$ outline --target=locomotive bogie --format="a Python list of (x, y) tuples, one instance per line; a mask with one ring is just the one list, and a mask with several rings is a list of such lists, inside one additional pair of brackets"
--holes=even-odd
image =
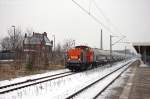
[(72, 71), (81, 71), (85, 70), (90, 69), (92, 64), (88, 63), (73, 63), (71, 62), (66, 64), (66, 68), (70, 69)]

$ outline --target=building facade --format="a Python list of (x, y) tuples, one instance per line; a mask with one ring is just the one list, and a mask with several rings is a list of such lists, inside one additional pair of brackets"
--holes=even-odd
[(51, 40), (49, 40), (48, 36), (47, 38), (47, 33), (45, 32), (41, 34), (39, 33), (34, 33), (34, 31), (32, 36), (27, 36), (27, 34), (25, 34), (25, 35), (23, 43), (24, 60), (25, 63), (30, 65), (34, 67), (46, 67), (49, 63), (50, 59), (51, 61), (52, 51), (53, 41)]

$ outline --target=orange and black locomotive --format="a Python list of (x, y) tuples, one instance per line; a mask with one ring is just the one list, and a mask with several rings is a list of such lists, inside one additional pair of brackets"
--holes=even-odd
[(79, 71), (93, 68), (98, 66), (103, 65), (107, 63), (113, 62), (120, 61), (124, 59), (125, 59), (124, 55), (117, 53), (114, 52), (112, 55), (112, 58), (110, 58), (110, 54), (109, 51), (99, 50), (101, 49), (96, 48), (92, 48), (88, 46), (80, 45), (82, 46), (77, 46), (73, 48), (68, 50), (66, 53), (66, 58), (65, 62), (66, 68), (67, 68), (73, 71)]

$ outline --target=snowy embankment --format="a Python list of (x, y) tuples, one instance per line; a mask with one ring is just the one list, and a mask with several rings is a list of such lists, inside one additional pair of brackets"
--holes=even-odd
[(33, 79), (44, 77), (50, 75), (52, 75), (61, 73), (69, 71), (68, 69), (61, 69), (63, 70), (58, 70), (52, 71), (45, 73), (33, 75), (22, 77), (12, 79), (8, 80), (0, 81), (0, 86), (3, 86), (15, 83), (27, 81)]
[[(100, 78), (123, 65), (129, 62), (129, 61), (125, 61), (127, 62), (121, 62), (114, 64), (112, 65), (114, 66), (106, 65), (104, 67), (100, 67), (95, 69), (83, 72), (77, 73), (73, 75), (58, 79), (47, 82), (46, 82), (29, 87), (28, 87), (15, 91), (1, 95), (0, 98), (7, 99), (13, 99), (11, 98), (18, 99), (35, 99), (33, 98), (39, 99), (43, 98), (44, 99), (60, 99), (64, 98), (73, 93), (84, 87), (90, 83)], [(25, 78), (21, 78), (22, 80), (27, 79), (27, 77), (23, 77)], [(130, 60), (131, 62), (135, 61), (135, 59), (131, 60)], [(36, 74), (35, 76), (37, 76)]]

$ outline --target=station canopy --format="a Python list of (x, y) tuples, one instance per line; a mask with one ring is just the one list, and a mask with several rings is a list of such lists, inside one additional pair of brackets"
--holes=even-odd
[(141, 57), (144, 63), (149, 64), (150, 64), (150, 42), (134, 42), (133, 45), (137, 52), (137, 53), (141, 54)]

